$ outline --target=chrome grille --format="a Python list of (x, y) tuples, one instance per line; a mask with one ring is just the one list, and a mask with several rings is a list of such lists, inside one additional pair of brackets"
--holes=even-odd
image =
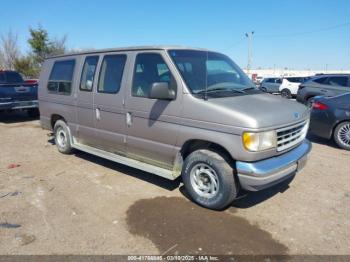
[(290, 148), (298, 144), (305, 139), (307, 132), (309, 124), (309, 121), (304, 121), (304, 122), (296, 124), (296, 125), (286, 127), (276, 130), (277, 134), (277, 151), (282, 151)]

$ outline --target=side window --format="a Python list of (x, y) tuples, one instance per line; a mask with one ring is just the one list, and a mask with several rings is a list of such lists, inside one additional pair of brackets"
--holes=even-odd
[(313, 81), (320, 84), (324, 84), (326, 82), (327, 78), (328, 77), (323, 77), (315, 79)]
[(80, 90), (85, 91), (92, 91), (94, 79), (95, 77), (95, 73), (99, 57), (97, 56), (89, 56), (91, 57), (86, 57), (84, 64), (82, 73), (81, 78), (80, 86)]
[(136, 58), (134, 70), (133, 82), (132, 89), (132, 96), (143, 97), (148, 97), (151, 85), (156, 82), (167, 82), (171, 88), (175, 89), (176, 87), (175, 81), (168, 67), (160, 54), (146, 53), (142, 54), (138, 54)]
[(105, 93), (114, 94), (119, 92), (124, 69), (126, 61), (126, 55), (106, 55), (103, 60), (102, 65), (100, 71), (98, 85), (98, 93)]
[(281, 79), (277, 79), (276, 78), (275, 83), (279, 84), (283, 84), (282, 83), (283, 80)]
[(75, 63), (75, 60), (66, 60), (64, 61), (59, 61), (55, 62), (51, 72), (50, 75), (48, 85), (47, 87), (49, 91), (55, 93), (59, 93), (69, 95), (71, 92), (72, 81)]
[(4, 83), (5, 81), (5, 73), (0, 72), (0, 83)]
[(327, 83), (328, 85), (335, 86), (341, 86), (346, 87), (348, 83), (348, 78), (344, 76), (345, 77), (329, 77)]

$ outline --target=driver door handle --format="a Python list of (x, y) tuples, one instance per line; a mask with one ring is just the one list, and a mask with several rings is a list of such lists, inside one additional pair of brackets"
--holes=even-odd
[(132, 114), (129, 112), (127, 112), (126, 117), (126, 123), (129, 128), (132, 124)]
[(99, 121), (101, 119), (101, 115), (100, 110), (101, 109), (97, 108), (95, 110), (96, 119)]

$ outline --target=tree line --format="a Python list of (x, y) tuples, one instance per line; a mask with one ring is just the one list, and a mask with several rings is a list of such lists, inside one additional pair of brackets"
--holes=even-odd
[(42, 26), (38, 26), (38, 28), (29, 28), (29, 37), (27, 41), (29, 46), (29, 50), (26, 54), (22, 54), (18, 42), (18, 35), (14, 33), (10, 30), (7, 34), (1, 35), (0, 40), (0, 69), (13, 70), (17, 71), (27, 78), (38, 78), (40, 72), (41, 66), (46, 57), (67, 53), (66, 41), (68, 37), (64, 36), (61, 38), (50, 39), (47, 31)]

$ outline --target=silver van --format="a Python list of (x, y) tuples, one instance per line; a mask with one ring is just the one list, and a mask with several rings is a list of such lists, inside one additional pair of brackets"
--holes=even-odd
[(257, 191), (271, 186), (292, 177), (304, 167), (312, 145), (305, 139), (309, 124), (309, 110), (301, 104), (261, 92), (232, 60), (222, 54), (206, 50), (171, 46), (153, 46), (151, 47), (136, 47), (104, 50), (58, 56), (47, 59), (43, 65), (39, 83), (39, 103), (41, 124), (43, 128), (53, 130), (57, 147), (60, 152), (67, 154), (76, 149), (173, 180), (180, 176), (190, 197), (199, 204), (210, 209), (223, 209), (235, 199), (240, 190)]

